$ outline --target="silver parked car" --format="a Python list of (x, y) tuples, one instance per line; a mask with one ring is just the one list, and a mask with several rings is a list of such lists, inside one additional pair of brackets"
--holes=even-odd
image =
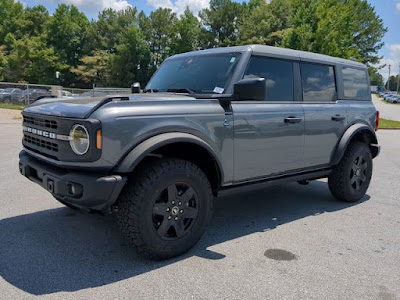
[(0, 92), (0, 102), (9, 103), (16, 103), (18, 104), (22, 102), (21, 100), (22, 98), (22, 90), (18, 88), (7, 88)]

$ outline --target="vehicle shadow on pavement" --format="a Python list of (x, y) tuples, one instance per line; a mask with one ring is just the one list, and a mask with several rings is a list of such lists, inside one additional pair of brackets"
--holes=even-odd
[[(216, 200), (213, 219), (205, 235), (196, 247), (184, 255), (174, 259), (160, 262), (149, 261), (139, 257), (123, 239), (119, 233), (114, 217), (110, 215), (104, 216), (63, 208), (58, 208), (0, 220), (0, 275), (9, 283), (30, 294), (41, 295), (65, 291), (70, 292), (105, 285), (145, 273), (193, 256), (198, 256), (207, 259), (223, 259), (226, 255), (206, 250), (211, 246), (254, 233), (267, 231), (290, 222), (309, 216), (332, 212), (347, 208), (356, 204), (342, 203), (334, 200), (330, 194), (326, 182), (314, 181), (308, 186), (301, 186), (296, 183), (282, 185), (227, 197)], [(363, 201), (369, 200), (369, 196), (365, 196)]]

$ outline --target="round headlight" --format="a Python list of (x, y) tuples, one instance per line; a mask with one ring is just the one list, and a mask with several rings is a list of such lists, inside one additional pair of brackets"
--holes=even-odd
[(89, 136), (88, 132), (84, 126), (80, 125), (74, 125), (71, 130), (70, 133), (70, 145), (72, 149), (75, 153), (79, 155), (83, 155), (88, 151), (90, 143), (89, 142)]

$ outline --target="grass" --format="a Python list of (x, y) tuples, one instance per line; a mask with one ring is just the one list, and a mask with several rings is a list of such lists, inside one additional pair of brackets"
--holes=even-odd
[(400, 122), (398, 121), (384, 119), (380, 118), (379, 125), (379, 129), (400, 129)]
[(0, 103), (0, 108), (9, 109), (22, 110), (26, 107), (22, 105), (10, 104), (4, 103)]

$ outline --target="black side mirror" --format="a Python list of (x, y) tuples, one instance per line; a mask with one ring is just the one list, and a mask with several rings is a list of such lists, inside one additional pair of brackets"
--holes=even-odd
[(266, 85), (265, 78), (251, 78), (247, 79), (243, 79), (239, 81), (234, 84), (234, 96), (236, 100), (264, 100), (266, 96)]
[(138, 82), (136, 82), (132, 84), (131, 87), (131, 93), (140, 93), (140, 88), (141, 90), (140, 83)]

